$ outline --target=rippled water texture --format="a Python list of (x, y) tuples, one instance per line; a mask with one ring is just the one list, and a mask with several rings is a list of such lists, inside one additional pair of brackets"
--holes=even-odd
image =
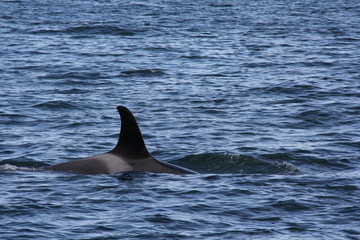
[[(360, 100), (360, 5), (357, 1), (312, 1), (308, 0), (282, 1), (219, 1), (211, 0), (189, 1), (155, 1), (78, 0), (50, 1), (6, 0), (0, 2), (0, 174), (2, 196), (0, 200), (0, 239), (360, 239), (358, 224), (360, 220), (359, 198)], [(149, 150), (157, 159), (193, 169), (201, 174), (182, 176), (148, 173), (104, 175), (94, 176), (37, 171), (41, 167), (108, 151), (116, 144), (120, 121), (115, 108), (118, 104), (126, 106), (135, 114)]]

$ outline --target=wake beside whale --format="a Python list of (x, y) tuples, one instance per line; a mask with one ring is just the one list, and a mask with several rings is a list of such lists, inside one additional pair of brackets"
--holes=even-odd
[(117, 109), (121, 118), (121, 129), (117, 145), (110, 151), (106, 153), (85, 158), (71, 161), (42, 168), (46, 170), (61, 171), (86, 174), (112, 174), (120, 172), (152, 172), (161, 173), (186, 174), (197, 173), (191, 170), (167, 163), (161, 162), (152, 157), (148, 151), (145, 144), (140, 130), (136, 120), (131, 112), (125, 106), (118, 106)]

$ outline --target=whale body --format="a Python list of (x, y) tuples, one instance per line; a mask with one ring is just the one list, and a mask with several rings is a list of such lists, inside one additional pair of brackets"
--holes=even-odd
[(121, 126), (120, 133), (117, 145), (109, 152), (85, 158), (62, 163), (43, 168), (46, 170), (61, 171), (85, 174), (112, 174), (122, 172), (154, 172), (159, 173), (188, 174), (195, 173), (197, 172), (174, 165), (156, 160), (148, 151), (145, 144), (140, 130), (136, 120), (131, 112), (125, 106), (117, 106), (117, 109), (120, 115), (121, 121)]

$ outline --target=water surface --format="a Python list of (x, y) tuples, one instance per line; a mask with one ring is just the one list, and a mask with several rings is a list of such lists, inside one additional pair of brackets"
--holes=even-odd
[[(0, 77), (2, 84), (0, 94), (0, 172), (1, 189), (0, 208), (1, 239), (360, 239), (358, 224), (360, 218), (359, 200), (360, 96), (360, 4), (356, 1), (215, 1), (211, 0), (191, 1), (110, 1), (82, 0), (49, 2), (44, 0), (0, 1)], [(106, 152), (116, 144), (120, 125), (116, 105), (126, 105), (137, 118), (149, 150), (157, 159), (190, 168), (201, 174), (178, 176), (150, 173), (104, 175), (94, 176), (38, 171), (40, 167)]]

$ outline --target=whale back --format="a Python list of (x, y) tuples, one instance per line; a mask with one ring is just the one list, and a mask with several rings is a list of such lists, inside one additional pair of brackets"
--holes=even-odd
[(62, 163), (42, 168), (45, 170), (64, 171), (69, 172), (89, 174), (111, 174), (121, 172), (147, 172), (170, 173), (177, 174), (196, 173), (192, 171), (172, 164), (161, 162), (152, 157), (148, 151), (145, 144), (140, 130), (136, 120), (131, 112), (126, 107), (118, 106), (117, 109), (120, 115), (121, 121), (121, 127), (118, 141), (115, 147), (109, 152), (85, 158)]

